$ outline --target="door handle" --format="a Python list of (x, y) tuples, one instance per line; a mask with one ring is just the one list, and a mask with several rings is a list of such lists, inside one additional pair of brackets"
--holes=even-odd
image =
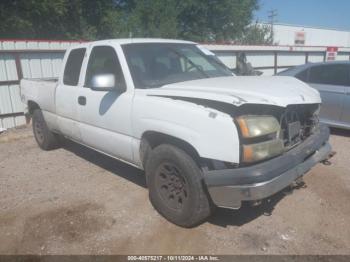
[(84, 96), (79, 96), (78, 98), (78, 102), (79, 104), (84, 106), (85, 104), (86, 106), (86, 97)]

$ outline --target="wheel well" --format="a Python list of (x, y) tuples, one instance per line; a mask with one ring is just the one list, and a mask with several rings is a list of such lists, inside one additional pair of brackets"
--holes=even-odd
[(36, 102), (32, 101), (28, 101), (28, 111), (31, 116), (34, 112), (34, 110), (39, 109), (41, 108), (39, 106)]
[(192, 145), (185, 141), (181, 139), (169, 135), (154, 131), (147, 131), (142, 135), (140, 149), (140, 158), (142, 162), (143, 167), (151, 150), (159, 145), (164, 144), (170, 144), (175, 146), (183, 150), (187, 153), (199, 164), (200, 164), (200, 162), (201, 158), (196, 150)]

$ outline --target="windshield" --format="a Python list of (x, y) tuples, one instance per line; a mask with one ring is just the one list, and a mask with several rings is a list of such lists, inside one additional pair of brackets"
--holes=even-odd
[(125, 54), (130, 71), (136, 88), (151, 88), (160, 87), (166, 84), (206, 78), (220, 77), (225, 76), (232, 76), (233, 74), (229, 69), (214, 56), (204, 54), (195, 44), (181, 44), (159, 43), (144, 43), (140, 44), (127, 44), (122, 47)]

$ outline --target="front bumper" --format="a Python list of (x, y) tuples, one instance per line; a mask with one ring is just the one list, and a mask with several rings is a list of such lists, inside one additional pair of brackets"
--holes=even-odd
[(280, 191), (288, 186), (298, 178), (302, 176), (316, 164), (328, 158), (332, 148), (328, 142), (329, 136), (329, 128), (321, 124), (319, 130), (309, 137), (301, 144), (280, 156), (258, 164), (246, 167), (231, 169), (208, 171), (204, 173), (204, 179), (211, 197), (216, 206), (238, 209), (241, 205), (241, 201), (246, 201), (261, 200), (270, 196)]

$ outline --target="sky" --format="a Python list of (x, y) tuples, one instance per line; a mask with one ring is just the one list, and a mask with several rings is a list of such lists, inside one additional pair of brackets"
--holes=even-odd
[(255, 18), (262, 22), (268, 21), (268, 11), (272, 9), (276, 9), (278, 14), (276, 18), (277, 23), (281, 23), (297, 25), (321, 27), (331, 28), (350, 31), (350, 0), (260, 0), (260, 10), (255, 13)]

